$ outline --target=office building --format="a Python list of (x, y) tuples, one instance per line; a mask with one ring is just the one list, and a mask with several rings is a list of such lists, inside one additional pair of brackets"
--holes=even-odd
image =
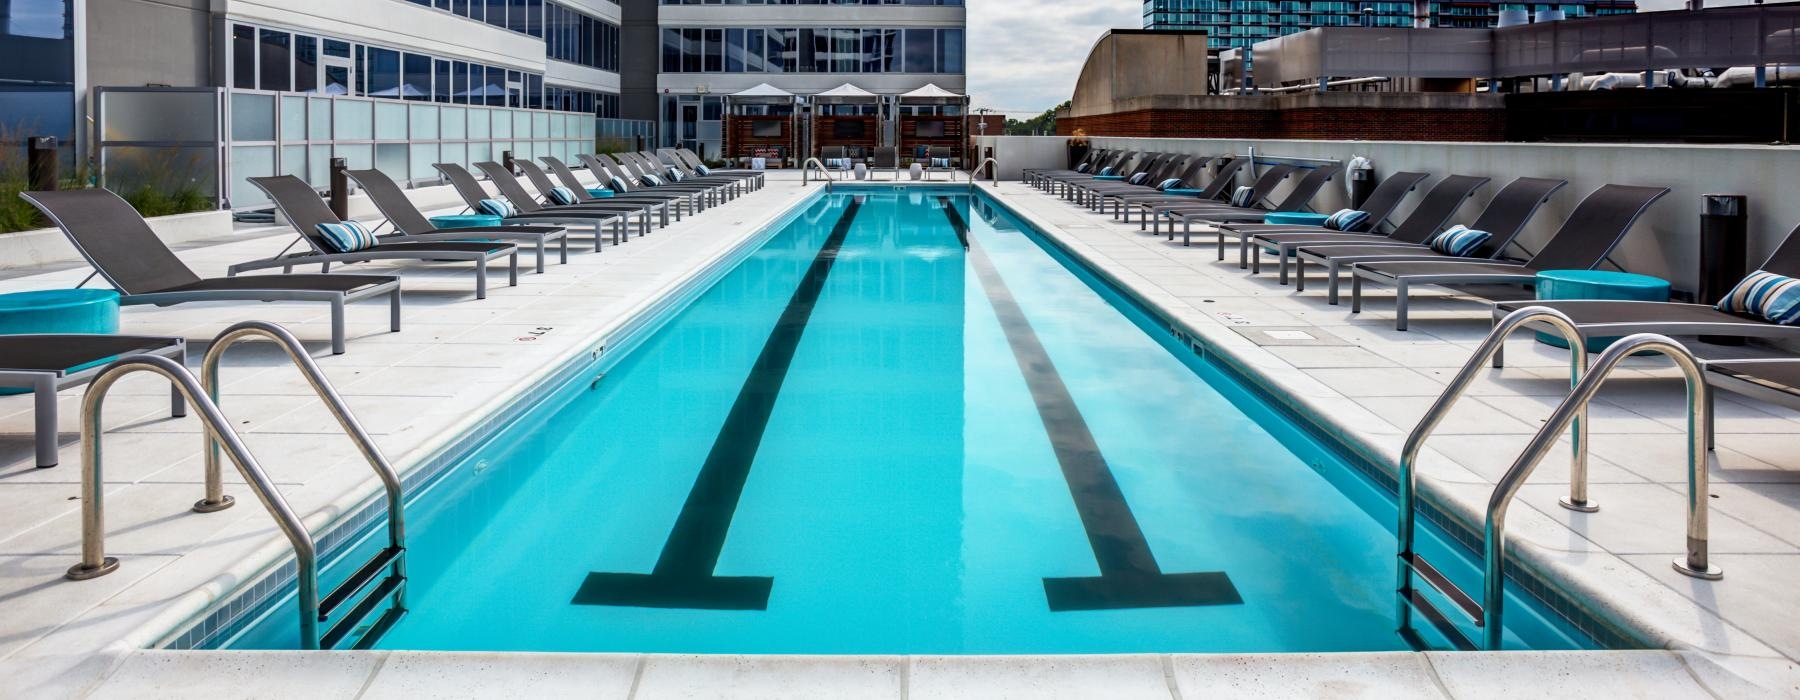
[[(1208, 33), (1211, 49), (1246, 48), (1262, 41), (1318, 27), (1364, 26), (1373, 27), (1414, 27), (1415, 2), (1322, 0), (1143, 0), (1143, 27), (1154, 30), (1199, 30)], [(1520, 3), (1479, 0), (1443, 0), (1426, 3), (1427, 27), (1483, 28), (1497, 26), (1502, 11), (1516, 10), (1531, 15), (1541, 12), (1560, 12), (1566, 18), (1635, 13), (1636, 0), (1583, 0), (1554, 3)]]

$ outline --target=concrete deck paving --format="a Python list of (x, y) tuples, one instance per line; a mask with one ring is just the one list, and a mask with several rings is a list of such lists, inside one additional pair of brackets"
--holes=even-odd
[[(1713, 517), (1713, 556), (1727, 578), (1712, 583), (1680, 578), (1666, 563), (1681, 552), (1683, 477), (1680, 384), (1662, 363), (1635, 360), (1594, 408), (1594, 497), (1604, 510), (1587, 516), (1555, 507), (1567, 467), (1548, 459), (1514, 511), (1514, 554), (1660, 650), (1620, 652), (1049, 657), (737, 657), (379, 652), (189, 652), (145, 649), (287, 554), (287, 544), (231, 475), (240, 506), (215, 514), (190, 513), (201, 480), (199, 423), (167, 417), (167, 384), (144, 375), (123, 380), (107, 403), (107, 551), (123, 561), (119, 572), (87, 583), (62, 580), (79, 547), (78, 389), (63, 394), (64, 465), (43, 471), (31, 465), (29, 397), (0, 397), (0, 673), (0, 696), (493, 697), (499, 695), (611, 697), (1209, 697), (1224, 694), (1486, 697), (1522, 691), (1544, 696), (1739, 697), (1800, 693), (1800, 632), (1786, 586), (1800, 567), (1800, 457), (1790, 448), (1800, 413), (1723, 397)], [(599, 254), (583, 253), (474, 302), (470, 274), (445, 266), (405, 266), (406, 329), (389, 334), (383, 303), (354, 305), (348, 354), (326, 354), (326, 308), (295, 304), (214, 304), (125, 310), (125, 332), (183, 335), (197, 346), (236, 320), (282, 322), (304, 339), (391, 460), (404, 470), (512, 399), (556, 365), (587, 350), (672, 290), (723, 258), (811, 191), (794, 174), (776, 173), (767, 189)], [(1361, 317), (1214, 260), (1211, 247), (1174, 245), (1008, 182), (988, 191), (1275, 393), (1370, 454), (1393, 455), (1420, 414), (1486, 331), (1486, 310), (1470, 299), (1419, 298), (1412, 332), (1396, 333), (1380, 296)], [(294, 372), (269, 348), (247, 346), (226, 359), (225, 407), (296, 510), (318, 528), (376, 492), (371, 474)], [(1478, 513), (1490, 486), (1566, 388), (1565, 356), (1521, 338), (1509, 344), (1510, 367), (1485, 378), (1434, 443), (1423, 472), (1426, 485), (1453, 513)], [(290, 237), (273, 232), (180, 252), (202, 275), (281, 248)], [(71, 286), (86, 270), (67, 268), (0, 280), (0, 291)], [(1284, 345), (1262, 330), (1303, 330), (1326, 343)]]

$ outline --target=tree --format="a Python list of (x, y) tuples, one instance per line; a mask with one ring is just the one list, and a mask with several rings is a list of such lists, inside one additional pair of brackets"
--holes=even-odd
[(1065, 100), (1064, 103), (1028, 120), (1006, 119), (1004, 133), (1010, 135), (1055, 134), (1055, 115), (1057, 111), (1070, 107), (1072, 103)]

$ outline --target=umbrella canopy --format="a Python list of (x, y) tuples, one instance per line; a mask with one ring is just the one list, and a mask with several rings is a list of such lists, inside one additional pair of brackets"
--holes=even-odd
[(793, 98), (794, 93), (775, 87), (767, 83), (761, 83), (751, 88), (731, 94), (730, 97), (737, 98)]
[(838, 102), (861, 101), (875, 101), (880, 99), (880, 95), (848, 83), (810, 96), (816, 101)]
[(906, 93), (899, 96), (904, 100), (962, 101), (966, 96), (940, 87), (933, 83)]

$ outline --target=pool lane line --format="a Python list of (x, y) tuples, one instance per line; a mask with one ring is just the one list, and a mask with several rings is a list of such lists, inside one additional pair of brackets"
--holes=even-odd
[[(1101, 574), (1097, 577), (1044, 578), (1047, 602), (1052, 611), (1065, 611), (1242, 604), (1243, 600), (1225, 572), (1162, 573), (1144, 534), (1080, 410), (1041, 341), (996, 267), (978, 244), (971, 244), (968, 258), (1022, 372), (1072, 496)], [(967, 224), (952, 205), (943, 209), (960, 237), (967, 241)]]
[(772, 577), (720, 577), (713, 574), (770, 417), (800, 342), (840, 250), (863, 203), (863, 197), (852, 198), (808, 268), (766, 340), (724, 422), (650, 574), (590, 572), (573, 599), (572, 604), (684, 609), (765, 610), (773, 583)]

